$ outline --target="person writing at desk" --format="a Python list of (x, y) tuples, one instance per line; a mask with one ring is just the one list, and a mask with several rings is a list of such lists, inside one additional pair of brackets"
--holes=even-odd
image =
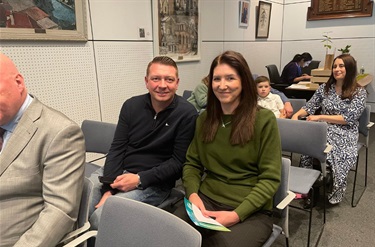
[[(359, 123), (359, 119), (365, 107), (367, 95), (365, 88), (358, 85), (356, 80), (357, 66), (355, 59), (349, 55), (345, 54), (336, 57), (333, 63), (332, 72), (330, 77), (327, 83), (320, 86), (313, 96), (302, 109), (293, 115), (292, 119), (297, 120), (301, 117), (307, 116), (306, 121), (324, 121), (328, 123), (328, 143), (333, 146), (332, 150), (327, 156), (327, 162), (332, 170), (333, 180), (333, 188), (329, 195), (329, 203), (336, 204), (342, 201), (346, 188), (348, 171), (355, 165), (357, 157), (358, 127)], [(301, 162), (302, 166), (311, 168), (313, 163), (313, 158), (306, 156), (301, 156)], [(322, 112), (318, 115), (313, 115), (320, 107)]]
[(305, 52), (305, 53), (295, 55), (292, 61), (289, 62), (283, 69), (280, 79), (282, 84), (288, 84), (290, 85), (305, 80), (310, 80), (311, 76), (306, 74), (302, 74), (302, 72), (301, 68), (306, 67), (311, 63), (312, 57), (310, 53)]
[[(262, 246), (272, 232), (272, 219), (271, 214), (273, 197), (280, 183), (281, 169), (281, 144), (276, 119), (272, 112), (257, 106), (257, 89), (246, 61), (241, 54), (233, 51), (227, 51), (215, 58), (212, 63), (209, 74), (208, 100), (206, 110), (198, 116), (194, 138), (187, 152), (186, 161), (183, 170), (183, 184), (185, 188), (187, 198), (202, 211), (203, 215), (215, 218), (220, 223), (230, 228), (231, 232), (222, 232), (199, 228), (203, 238), (202, 246)], [(182, 202), (174, 213), (179, 217), (192, 224), (188, 217)], [(202, 180), (203, 173), (207, 174)]]

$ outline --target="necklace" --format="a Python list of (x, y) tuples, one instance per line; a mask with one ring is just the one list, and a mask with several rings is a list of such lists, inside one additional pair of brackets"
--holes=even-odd
[(222, 118), (221, 120), (222, 122), (222, 127), (224, 128), (232, 122), (230, 121), (226, 122), (225, 124)]

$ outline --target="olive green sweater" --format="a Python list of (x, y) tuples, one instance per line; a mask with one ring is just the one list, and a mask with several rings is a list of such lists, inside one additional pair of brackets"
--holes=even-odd
[[(281, 170), (281, 144), (276, 119), (274, 115), (270, 110), (262, 109), (257, 112), (256, 117), (254, 135), (252, 139), (243, 146), (237, 145), (231, 145), (229, 141), (231, 129), (231, 124), (226, 125), (226, 127), (219, 127), (213, 142), (209, 143), (203, 143), (201, 139), (202, 123), (206, 116), (206, 112), (204, 112), (198, 117), (196, 127), (195, 134), (187, 152), (187, 159), (183, 171), (183, 182), (186, 192), (187, 199), (193, 193), (201, 192), (212, 199), (223, 204), (234, 207), (236, 212), (242, 221), (255, 212), (261, 210), (272, 210), (273, 196), (275, 194), (280, 182)], [(230, 121), (231, 116), (224, 116), (224, 122), (226, 123)], [(203, 181), (201, 179), (204, 170), (207, 174)]]

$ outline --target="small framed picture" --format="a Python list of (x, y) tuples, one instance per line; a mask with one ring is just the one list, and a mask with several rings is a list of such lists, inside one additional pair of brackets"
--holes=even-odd
[(239, 26), (242, 27), (248, 27), (249, 19), (250, 1), (239, 1)]
[(272, 4), (267, 2), (259, 1), (258, 11), (257, 14), (256, 33), (256, 38), (268, 38), (269, 34), (270, 23), (271, 13)]

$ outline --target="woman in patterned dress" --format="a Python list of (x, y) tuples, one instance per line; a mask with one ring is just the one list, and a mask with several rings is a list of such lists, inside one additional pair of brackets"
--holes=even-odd
[[(327, 156), (327, 164), (331, 167), (333, 178), (333, 187), (328, 196), (330, 204), (336, 204), (342, 201), (347, 185), (347, 176), (350, 169), (355, 165), (357, 157), (358, 127), (359, 123), (359, 119), (365, 107), (367, 95), (365, 88), (358, 85), (356, 80), (357, 70), (357, 65), (355, 59), (346, 53), (335, 58), (333, 63), (331, 75), (327, 83), (321, 85), (310, 100), (297, 113), (293, 115), (292, 119), (296, 120), (300, 117), (307, 116), (306, 121), (323, 121), (328, 123), (328, 134), (327, 141), (333, 147), (331, 151)], [(313, 158), (302, 155), (300, 164), (304, 167), (312, 168), (313, 162)], [(318, 115), (313, 115), (319, 108), (322, 112)]]

